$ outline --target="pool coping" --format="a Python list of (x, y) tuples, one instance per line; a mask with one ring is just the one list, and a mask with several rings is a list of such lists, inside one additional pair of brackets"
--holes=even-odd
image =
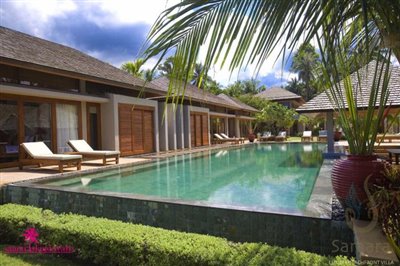
[[(162, 157), (141, 157), (149, 159), (148, 161), (134, 162), (121, 165), (108, 165), (100, 168), (83, 170), (78, 172), (71, 172), (42, 177), (32, 180), (25, 180), (7, 184), (4, 188), (7, 186), (12, 186), (42, 189), (91, 195), (96, 195), (120, 198), (143, 200), (159, 203), (164, 203), (182, 205), (187, 205), (195, 207), (205, 207), (221, 209), (231, 209), (235, 210), (262, 213), (280, 214), (294, 216), (325, 219), (331, 219), (332, 211), (332, 188), (330, 178), (331, 168), (334, 160), (328, 159), (324, 159), (315, 181), (313, 189), (310, 195), (309, 201), (305, 210), (301, 212), (295, 213), (291, 211), (283, 209), (261, 209), (256, 208), (221, 204), (209, 203), (202, 201), (185, 200), (165, 198), (138, 194), (100, 191), (82, 191), (74, 189), (51, 186), (40, 184), (45, 181), (63, 179), (71, 177), (83, 177), (90, 174), (102, 173), (111, 170), (121, 170), (135, 166), (143, 166), (152, 164), (157, 160), (165, 160), (172, 157), (188, 154), (194, 154), (198, 157), (204, 155), (201, 153), (217, 150), (235, 149), (250, 145), (262, 145), (265, 143), (247, 143), (243, 145), (233, 145), (221, 147), (214, 147), (210, 149), (202, 150), (193, 150), (183, 151), (179, 154), (173, 153), (168, 154)], [(293, 142), (289, 144), (305, 144), (300, 142)], [(276, 143), (280, 145), (290, 143)]]

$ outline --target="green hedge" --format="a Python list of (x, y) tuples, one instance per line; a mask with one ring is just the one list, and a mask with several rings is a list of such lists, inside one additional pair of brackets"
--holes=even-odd
[(282, 248), (256, 243), (248, 243), (242, 244), (230, 242), (226, 239), (198, 234), (184, 233), (105, 219), (72, 214), (65, 214), (57, 215), (50, 211), (28, 206), (24, 206), (12, 204), (0, 205), (0, 241), (7, 243), (22, 243), (22, 233), (28, 227), (35, 227), (40, 234), (39, 239), (43, 245), (71, 245), (76, 249), (78, 257), (98, 264), (115, 265), (246, 265), (353, 265), (352, 261), (340, 256), (332, 258), (289, 248)]

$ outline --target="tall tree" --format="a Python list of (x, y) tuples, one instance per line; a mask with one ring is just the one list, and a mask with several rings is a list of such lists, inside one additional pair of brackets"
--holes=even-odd
[(160, 71), (160, 75), (170, 77), (172, 75), (174, 67), (174, 60), (175, 58), (171, 56), (172, 57), (168, 57), (162, 64), (158, 65), (157, 69)]
[(303, 43), (295, 54), (293, 58), (292, 67), (291, 65), (291, 70), (298, 73), (299, 80), (304, 83), (304, 93), (299, 94), (307, 101), (311, 99), (318, 90), (312, 85), (316, 84), (312, 82), (315, 80), (315, 72), (320, 62), (319, 60), (319, 56), (315, 49), (311, 44), (307, 43)]
[(145, 61), (141, 58), (138, 59), (132, 62), (127, 62), (123, 64), (122, 63), (121, 69), (129, 73), (135, 77), (142, 77), (143, 71), (141, 68), (143, 65)]

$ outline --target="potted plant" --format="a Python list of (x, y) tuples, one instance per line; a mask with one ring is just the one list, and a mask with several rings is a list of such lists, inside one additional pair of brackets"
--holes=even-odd
[[(384, 163), (374, 155), (374, 147), (377, 134), (387, 112), (387, 102), (389, 94), (388, 84), (390, 77), (390, 51), (381, 51), (382, 59), (378, 57), (377, 61), (368, 61), (369, 56), (357, 57), (344, 48), (335, 46), (335, 47), (327, 47), (322, 56), (324, 61), (324, 56), (336, 57), (336, 65), (326, 65), (323, 70), (328, 86), (327, 94), (338, 115), (339, 122), (348, 142), (348, 153), (347, 157), (336, 161), (332, 170), (332, 185), (335, 193), (344, 208), (352, 208), (359, 218), (367, 218), (367, 196), (363, 187), (365, 179), (371, 175), (370, 181), (374, 182), (375, 178), (379, 177), (384, 168)], [(361, 69), (353, 70), (355, 61), (360, 65), (364, 65)]]
[(248, 135), (248, 139), (250, 142), (254, 142), (255, 139), (255, 135), (252, 130), (250, 130)]
[(341, 140), (342, 136), (342, 132), (341, 132), (339, 127), (336, 127), (334, 134), (334, 141), (338, 141)]

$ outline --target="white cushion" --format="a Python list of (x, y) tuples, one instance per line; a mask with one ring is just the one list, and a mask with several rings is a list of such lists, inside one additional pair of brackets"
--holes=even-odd
[(52, 154), (54, 155), (49, 155), (35, 156), (34, 159), (38, 159), (53, 160), (62, 160), (60, 161), (67, 160), (78, 159), (82, 159), (82, 156), (80, 155), (72, 155), (56, 154)]
[(94, 155), (117, 155), (121, 153), (118, 151), (113, 151), (101, 150), (97, 150), (95, 151), (88, 151), (80, 152), (81, 154)]
[(226, 134), (222, 133), (219, 134), (224, 138), (229, 139), (229, 138)]
[(93, 150), (89, 144), (84, 140), (70, 140), (69, 142), (73, 148), (74, 149), (78, 152), (92, 152)]
[(219, 134), (215, 133), (214, 136), (221, 140), (223, 140), (223, 139)]
[(279, 132), (278, 136), (282, 137), (286, 137), (286, 132), (284, 131), (280, 132)]
[(32, 158), (36, 158), (38, 156), (44, 156), (53, 155), (52, 151), (50, 150), (44, 142), (26, 142), (21, 144), (27, 152)]
[(304, 131), (303, 133), (303, 137), (311, 137), (312, 133), (312, 131)]

